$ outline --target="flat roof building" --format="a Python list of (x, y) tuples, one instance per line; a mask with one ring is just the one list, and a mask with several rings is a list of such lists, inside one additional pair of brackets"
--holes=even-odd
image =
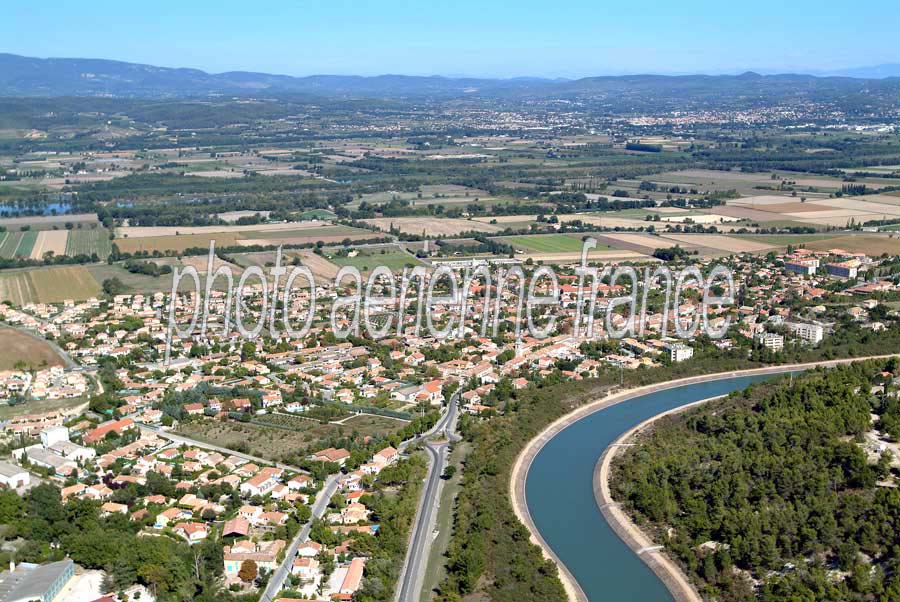
[(21, 564), (17, 567), (11, 566), (11, 570), (0, 572), (0, 602), (53, 602), (64, 587), (74, 575), (74, 563), (70, 558), (61, 561), (38, 565), (26, 563)]

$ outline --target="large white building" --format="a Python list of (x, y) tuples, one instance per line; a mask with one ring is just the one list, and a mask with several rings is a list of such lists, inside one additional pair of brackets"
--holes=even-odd
[(784, 338), (782, 335), (774, 333), (765, 332), (758, 335), (757, 339), (764, 347), (773, 351), (781, 351), (784, 347)]
[(668, 349), (671, 361), (677, 363), (689, 359), (693, 356), (694, 350), (690, 347), (681, 343), (676, 343), (669, 346)]
[(13, 489), (26, 486), (30, 483), (30, 476), (28, 472), (22, 468), (0, 460), (0, 484), (8, 488)]
[(822, 326), (818, 324), (796, 323), (786, 323), (787, 328), (796, 336), (802, 340), (814, 344), (816, 344), (822, 341), (824, 337), (824, 330)]

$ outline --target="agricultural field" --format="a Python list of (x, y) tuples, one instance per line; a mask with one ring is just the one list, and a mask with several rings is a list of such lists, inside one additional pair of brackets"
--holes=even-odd
[(405, 233), (434, 237), (445, 236), (457, 236), (464, 232), (472, 231), (489, 233), (503, 231), (504, 226), (457, 218), (394, 217), (396, 218), (377, 218), (367, 219), (363, 221), (387, 233), (392, 226)]
[(0, 357), (0, 370), (10, 370), (15, 368), (19, 365), (29, 369), (39, 369), (52, 366), (61, 366), (66, 364), (51, 345), (35, 336), (12, 328), (0, 327), (0, 348), (4, 349)]
[(850, 234), (810, 242), (803, 244), (807, 249), (825, 251), (832, 249), (841, 249), (855, 253), (864, 253), (869, 256), (876, 257), (886, 253), (893, 255), (900, 254), (900, 237), (892, 235), (876, 234)]
[(80, 255), (78, 254), (90, 255), (96, 253), (101, 260), (105, 260), (109, 255), (111, 251), (111, 243), (109, 237), (109, 231), (101, 227), (95, 228), (77, 228), (68, 232), (68, 237), (65, 244), (65, 253), (70, 256)]
[(339, 266), (353, 266), (364, 272), (368, 272), (379, 266), (385, 266), (396, 272), (402, 271), (404, 267), (419, 265), (419, 260), (410, 254), (393, 247), (385, 247), (383, 248), (373, 248), (355, 249), (356, 255), (352, 257), (346, 256), (332, 256), (326, 251), (326, 258), (331, 262)]
[(37, 236), (37, 232), (31, 230), (23, 232), (0, 232), (0, 257), (5, 259), (22, 258), (30, 258)]
[(66, 230), (45, 230), (36, 232), (37, 236), (29, 258), (37, 260), (43, 259), (46, 253), (51, 253), (56, 256), (61, 256), (66, 254), (67, 240), (70, 233)]
[(362, 229), (339, 225), (332, 225), (327, 222), (312, 221), (291, 223), (263, 224), (252, 226), (209, 226), (180, 228), (172, 227), (138, 227), (118, 228), (115, 243), (121, 252), (132, 253), (141, 251), (154, 252), (181, 252), (189, 248), (209, 246), (210, 241), (215, 241), (217, 247), (234, 246), (266, 246), (312, 244), (320, 241), (326, 244), (340, 243), (346, 239), (359, 240), (378, 238), (380, 234)]
[(101, 286), (85, 266), (56, 266), (54, 267), (33, 268), (0, 272), (0, 301), (9, 300), (18, 305), (34, 302), (54, 303), (68, 299), (83, 300), (101, 295)]
[(534, 235), (525, 235), (509, 237), (503, 237), (499, 240), (527, 251), (542, 253), (556, 253), (581, 251), (583, 244), (581, 238), (570, 236), (563, 234), (538, 234)]
[(144, 237), (132, 238), (117, 238), (112, 242), (118, 247), (120, 252), (133, 254), (139, 252), (145, 252), (152, 253), (156, 251), (163, 253), (167, 251), (180, 252), (190, 248), (208, 248), (211, 241), (215, 241), (217, 247), (235, 246), (239, 237), (232, 233), (214, 233), (212, 234), (193, 234), (173, 236)]
[(260, 237), (260, 233), (269, 232), (301, 230), (314, 231), (319, 228), (332, 227), (330, 223), (319, 221), (310, 221), (308, 222), (289, 222), (266, 224), (226, 226), (222, 225), (204, 226), (144, 226), (120, 227), (116, 229), (116, 237), (132, 239), (146, 237), (155, 238), (173, 236), (222, 234), (229, 234)]
[(99, 224), (96, 213), (84, 213), (82, 214), (74, 214), (39, 216), (31, 216), (8, 218), (0, 218), (0, 225), (10, 231), (19, 231), (23, 227), (27, 227), (33, 230), (42, 230), (63, 229), (68, 222), (74, 225), (83, 224), (83, 227), (89, 227), (90, 224)]

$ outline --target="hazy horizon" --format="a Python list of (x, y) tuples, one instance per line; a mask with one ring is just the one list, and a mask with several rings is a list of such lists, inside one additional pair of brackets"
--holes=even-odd
[[(246, 71), (294, 76), (323, 75), (399, 75), (495, 78), (574, 78), (605, 75), (663, 74), (803, 73), (821, 75), (900, 62), (900, 41), (893, 30), (900, 19), (900, 5), (881, 0), (823, 11), (821, 4), (805, 1), (788, 6), (768, 0), (744, 7), (699, 0), (661, 7), (644, 0), (609, 7), (580, 0), (547, 5), (531, 0), (510, 7), (463, 1), (422, 6), (409, 2), (382, 3), (343, 0), (334, 2), (280, 3), (276, 10), (260, 11), (232, 1), (179, 3), (163, 0), (153, 6), (154, 19), (148, 19), (146, 8), (99, 0), (86, 5), (20, 4), (9, 6), (0, 25), (4, 52), (34, 57), (107, 59), (172, 68), (195, 68), (211, 73)], [(865, 38), (845, 35), (846, 25), (862, 15), (877, 15), (878, 19), (867, 19)], [(24, 37), (22, 31), (42, 33)]]

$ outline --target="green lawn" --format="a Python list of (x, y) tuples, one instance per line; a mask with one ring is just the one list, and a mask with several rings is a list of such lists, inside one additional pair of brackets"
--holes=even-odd
[(548, 253), (570, 252), (581, 251), (583, 244), (579, 238), (569, 236), (562, 234), (539, 234), (537, 235), (527, 235), (507, 237), (500, 239), (505, 242), (530, 251)]

